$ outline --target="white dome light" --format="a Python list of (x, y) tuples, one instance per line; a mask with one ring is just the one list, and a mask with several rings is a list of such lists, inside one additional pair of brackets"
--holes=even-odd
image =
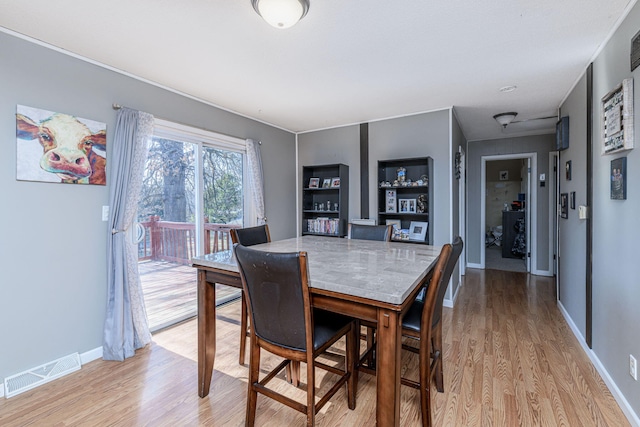
[(274, 27), (281, 29), (290, 28), (306, 15), (309, 8), (309, 0), (251, 0), (254, 8), (265, 21)]

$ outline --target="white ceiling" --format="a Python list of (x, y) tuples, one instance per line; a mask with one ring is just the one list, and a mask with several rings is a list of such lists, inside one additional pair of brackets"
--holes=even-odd
[[(530, 120), (557, 115), (557, 108), (634, 0), (314, 0), (306, 17), (295, 26), (284, 31), (270, 27), (254, 11), (249, 0), (104, 0), (0, 0), (0, 26), (235, 112), (296, 133), (441, 109), (454, 106), (465, 135), (470, 140), (553, 132), (556, 119)], [(491, 117), (504, 111), (518, 111), (517, 121), (503, 130)], [(499, 88), (516, 84), (517, 91), (501, 94)]]

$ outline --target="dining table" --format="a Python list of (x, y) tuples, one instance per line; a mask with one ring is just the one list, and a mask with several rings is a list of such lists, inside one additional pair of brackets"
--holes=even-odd
[[(438, 246), (400, 242), (386, 242), (308, 235), (251, 246), (255, 249), (273, 252), (308, 252), (309, 286), (312, 306), (376, 323), (376, 420), (378, 426), (398, 426), (400, 421), (400, 409), (402, 318), (429, 277), (442, 248)], [(238, 267), (232, 249), (219, 252), (193, 257), (190, 264), (197, 269), (198, 296), (198, 395), (205, 398), (209, 393), (214, 365), (216, 346), (216, 314), (215, 293), (215, 283), (242, 288)]]

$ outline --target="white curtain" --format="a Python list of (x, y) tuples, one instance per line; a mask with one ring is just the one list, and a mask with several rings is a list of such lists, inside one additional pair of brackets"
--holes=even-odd
[[(246, 142), (249, 183), (249, 189), (251, 192), (253, 197), (256, 217), (255, 221), (256, 225), (261, 225), (266, 223), (267, 219), (265, 215), (264, 194), (264, 186), (262, 165), (260, 148), (261, 144), (251, 139), (247, 139)], [(252, 220), (250, 224), (254, 223)]]
[(110, 207), (108, 253), (108, 287), (107, 310), (104, 329), (103, 344), (103, 359), (121, 361), (134, 355), (136, 349), (142, 348), (151, 341), (138, 269), (137, 245), (132, 242), (130, 229), (133, 225), (141, 190), (144, 168), (148, 150), (148, 143), (152, 135), (154, 119), (152, 115), (122, 107), (118, 112), (113, 144), (109, 154), (110, 176), (110, 192), (109, 203)]

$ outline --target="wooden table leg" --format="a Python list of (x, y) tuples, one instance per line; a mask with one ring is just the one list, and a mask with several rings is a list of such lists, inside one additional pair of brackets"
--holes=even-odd
[(378, 427), (398, 426), (400, 419), (400, 396), (401, 376), (400, 372), (401, 352), (401, 325), (398, 313), (390, 310), (378, 309), (377, 345), (377, 397), (376, 418)]
[(198, 292), (197, 296), (198, 302), (198, 393), (201, 398), (206, 397), (209, 393), (214, 364), (216, 347), (216, 325), (215, 284), (206, 282), (206, 271), (198, 269)]

